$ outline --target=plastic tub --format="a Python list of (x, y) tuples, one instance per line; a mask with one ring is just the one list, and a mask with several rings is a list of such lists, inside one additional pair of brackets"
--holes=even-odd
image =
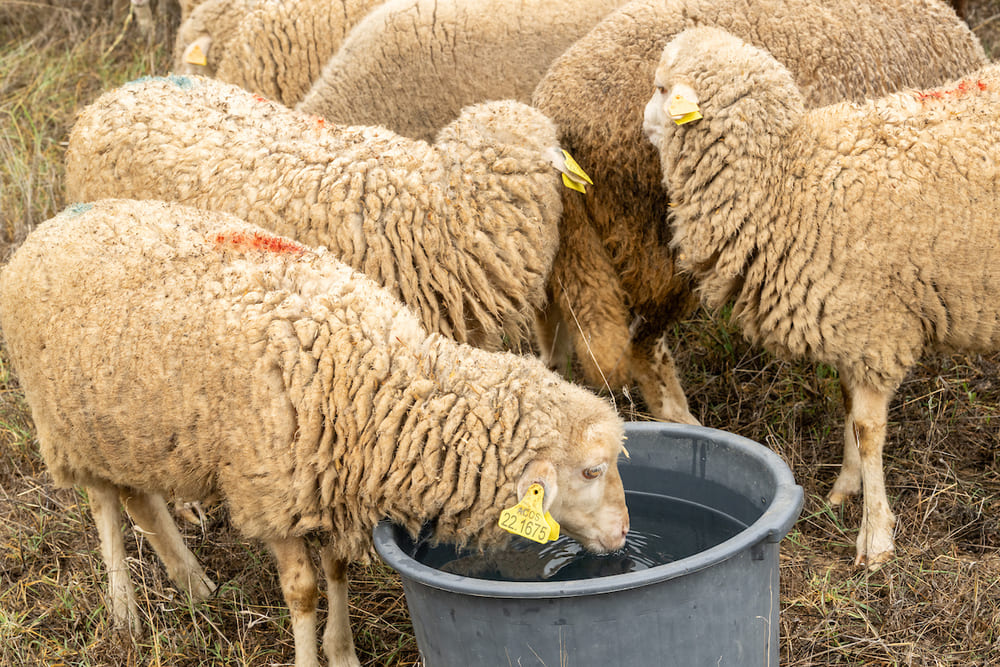
[(728, 432), (684, 425), (643, 422), (626, 424), (627, 446), (632, 457), (619, 463), (627, 495), (654, 494), (703, 505), (737, 520), (746, 527), (729, 539), (683, 559), (639, 571), (581, 580), (530, 582), (494, 581), (450, 574), (425, 565), (411, 557), (415, 546), (405, 530), (382, 521), (374, 532), (376, 549), (384, 561), (400, 573), (420, 653), (426, 667), (521, 666), (575, 667), (620, 665), (659, 667), (773, 666), (778, 664), (779, 613), (779, 543), (799, 516), (803, 494), (783, 460), (765, 446)]

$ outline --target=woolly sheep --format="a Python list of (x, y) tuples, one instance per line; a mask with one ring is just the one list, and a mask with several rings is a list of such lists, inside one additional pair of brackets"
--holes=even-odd
[(986, 64), (982, 47), (966, 25), (938, 0), (772, 0), (766, 3), (743, 0), (634, 0), (610, 15), (557, 59), (537, 87), (532, 103), (558, 124), (561, 143), (596, 182), (586, 195), (565, 196), (560, 241), (549, 284), (548, 310), (539, 322), (539, 345), (553, 366), (563, 363), (567, 345), (575, 352), (588, 384), (618, 388), (635, 380), (652, 413), (660, 419), (696, 423), (677, 377), (667, 332), (698, 305), (687, 276), (677, 273), (667, 220), (667, 194), (662, 187), (658, 157), (642, 133), (642, 113), (664, 43), (686, 27), (714, 24), (770, 51), (793, 72), (809, 106), (883, 94), (904, 86), (929, 87)]
[(68, 198), (76, 202), (114, 196), (175, 201), (213, 210), (223, 210), (309, 245), (324, 245), (347, 263), (381, 283), (418, 313), (426, 328), (487, 349), (527, 349), (535, 311), (543, 306), (545, 281), (557, 243), (561, 181), (549, 158), (557, 147), (555, 127), (543, 115), (525, 104), (503, 101), (472, 106), (442, 131), (436, 144), (403, 138), (383, 128), (333, 126), (216, 80), (198, 77), (141, 80), (107, 93), (81, 112), (69, 138), (66, 160)]
[[(220, 60), (235, 36), (241, 23), (262, 0), (205, 0), (193, 8), (188, 16), (179, 24), (174, 44), (174, 61), (173, 72), (180, 74), (199, 74), (210, 75), (214, 74)], [(200, 64), (195, 57), (199, 52), (205, 61)]]
[[(885, 492), (882, 462), (888, 404), (900, 383), (924, 350), (1000, 350), (1000, 273), (996, 259), (1000, 251), (1000, 187), (997, 182), (1000, 147), (1000, 66), (992, 65), (942, 88), (901, 92), (872, 101), (835, 104), (810, 111), (793, 75), (770, 54), (718, 29), (704, 27), (683, 32), (666, 46), (655, 77), (656, 89), (645, 110), (647, 135), (659, 149), (665, 186), (671, 194), (673, 238), (680, 268), (693, 274), (702, 302), (713, 309), (733, 301), (733, 317), (749, 339), (784, 357), (803, 357), (838, 368), (847, 413), (843, 466), (829, 496), (834, 505), (863, 489), (864, 507), (855, 563), (876, 566), (892, 557), (894, 520)], [(666, 116), (677, 96), (699, 107), (703, 119), (677, 125)]]
[(300, 101), (320, 74), (325, 63), (332, 56), (355, 23), (382, 0), (282, 0), (262, 3), (242, 19), (234, 36), (220, 55), (215, 73), (216, 77), (290, 106)]
[(354, 27), (297, 108), (338, 123), (385, 126), (402, 135), (429, 141), (467, 105), (491, 99), (513, 99), (528, 103), (536, 84), (552, 60), (624, 0), (522, 0), (514, 4), (503, 0), (389, 0), (371, 12)]
[(622, 422), (608, 402), (554, 375), (534, 358), (479, 350), (424, 331), (413, 314), (378, 286), (321, 250), (315, 251), (224, 214), (156, 201), (107, 200), (72, 208), (34, 230), (0, 275), (0, 316), (7, 345), (36, 424), (41, 451), (56, 484), (87, 488), (110, 580), (110, 607), (116, 621), (135, 634), (140, 626), (120, 532), (119, 498), (159, 555), (175, 584), (202, 599), (216, 588), (180, 537), (163, 501), (167, 496), (201, 497), (217, 491), (224, 499), (234, 525), (248, 537), (264, 541), (275, 555), (282, 589), (291, 614), (297, 666), (318, 665), (315, 634), (317, 591), (306, 539), (320, 538), (330, 607), (323, 645), (331, 665), (357, 665), (348, 619), (346, 565), (370, 554), (372, 528), (385, 516), (414, 532), (434, 518), (436, 539), (483, 549), (503, 544), (506, 534), (497, 525), (501, 509), (515, 504), (532, 482), (544, 485), (544, 508), (587, 548), (602, 553), (622, 547), (629, 521), (616, 460), (624, 439)]

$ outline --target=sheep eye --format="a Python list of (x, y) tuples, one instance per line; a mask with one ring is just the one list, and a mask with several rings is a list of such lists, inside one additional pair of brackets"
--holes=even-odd
[(657, 86), (657, 89), (660, 94), (666, 94), (666, 90), (664, 86)]
[(599, 465), (589, 468), (585, 469), (582, 473), (585, 478), (589, 480), (594, 480), (601, 476), (605, 469), (605, 465)]

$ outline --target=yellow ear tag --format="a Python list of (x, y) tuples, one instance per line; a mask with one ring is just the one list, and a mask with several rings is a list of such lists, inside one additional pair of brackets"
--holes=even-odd
[(681, 125), (702, 118), (699, 106), (695, 103), (690, 101), (677, 94), (669, 103), (667, 111), (676, 124)]
[(566, 169), (573, 175), (563, 173), (562, 178), (564, 185), (568, 188), (582, 193), (586, 193), (584, 182), (588, 184), (594, 184), (592, 180), (573, 158), (568, 151), (561, 149), (563, 155)]
[(524, 496), (514, 507), (502, 510), (498, 525), (508, 532), (524, 537), (543, 544), (559, 538), (559, 525), (548, 512), (543, 512), (544, 488), (538, 483), (531, 485)]
[(205, 55), (199, 45), (195, 44), (187, 53), (185, 59), (186, 63), (203, 66), (207, 66), (207, 60)]

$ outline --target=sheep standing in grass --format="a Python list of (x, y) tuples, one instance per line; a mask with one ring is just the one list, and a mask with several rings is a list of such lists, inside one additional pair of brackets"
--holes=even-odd
[[(647, 134), (659, 151), (665, 188), (671, 193), (673, 239), (680, 267), (692, 275), (703, 303), (714, 309), (733, 301), (733, 316), (748, 338), (780, 356), (806, 358), (837, 367), (847, 409), (843, 466), (828, 498), (834, 505), (863, 490), (864, 510), (857, 542), (857, 563), (875, 566), (892, 557), (894, 517), (886, 497), (882, 465), (888, 404), (900, 383), (924, 350), (1000, 350), (1000, 181), (1000, 66), (992, 65), (938, 89), (908, 91), (861, 103), (842, 103), (809, 111), (792, 74), (771, 55), (719, 29), (704, 27), (683, 32), (666, 46), (655, 76), (655, 91), (645, 110)], [(696, 107), (703, 118), (680, 117)]]
[(0, 323), (36, 426), (42, 455), (57, 485), (86, 487), (101, 540), (115, 621), (136, 634), (140, 627), (120, 531), (119, 499), (156, 550), (173, 581), (197, 600), (216, 588), (184, 543), (167, 511), (164, 496), (197, 498), (216, 493), (224, 500), (234, 525), (249, 537), (263, 540), (275, 555), (283, 592), (290, 610), (298, 667), (316, 665), (316, 585), (306, 538), (320, 538), (330, 608), (323, 645), (331, 665), (357, 665), (348, 618), (346, 565), (369, 555), (374, 524), (387, 516), (415, 533), (433, 519), (436, 539), (481, 548), (501, 545), (507, 536), (497, 525), (501, 509), (515, 504), (533, 482), (543, 485), (545, 509), (587, 548), (602, 553), (623, 547), (629, 521), (617, 462), (624, 426), (608, 402), (555, 376), (536, 359), (475, 349), (424, 331), (412, 313), (378, 286), (322, 250), (314, 251), (230, 216), (162, 202), (107, 200), (73, 207), (33, 231), (0, 275)]
[(496, 99), (530, 100), (533, 89), (553, 59), (624, 0), (522, 0), (516, 3), (498, 0), (389, 0), (373, 10), (354, 27), (297, 108), (342, 124), (381, 125), (408, 137), (432, 140), (440, 128), (454, 119), (465, 105)]
[(221, 80), (232, 83), (292, 107), (303, 98), (320, 74), (325, 63), (335, 52), (352, 27), (382, 0), (284, 0), (260, 4), (242, 19), (233, 37), (219, 55), (215, 76)]
[(617, 388), (635, 381), (655, 417), (694, 423), (674, 365), (667, 331), (697, 305), (688, 277), (677, 272), (666, 215), (668, 194), (662, 187), (658, 156), (642, 134), (642, 117), (656, 65), (666, 41), (686, 28), (705, 24), (722, 28), (770, 51), (793, 72), (808, 106), (884, 94), (905, 86), (931, 87), (983, 65), (987, 61), (978, 40), (947, 6), (936, 0), (773, 0), (765, 3), (742, 0), (634, 0), (608, 16), (554, 62), (534, 93), (533, 104), (558, 124), (561, 143), (596, 182), (585, 195), (564, 196), (564, 212), (560, 224), (560, 246), (553, 264), (546, 317), (540, 320), (540, 345), (554, 365), (562, 365), (567, 351), (575, 351), (586, 380), (593, 385)]
[(500, 101), (473, 106), (442, 130), (435, 144), (404, 138), (383, 128), (329, 126), (320, 119), (290, 110), (230, 85), (200, 76), (141, 80), (107, 93), (81, 112), (70, 136), (66, 159), (68, 198), (77, 202), (115, 196), (176, 201), (211, 210), (223, 210), (309, 245), (325, 245), (349, 265), (368, 274), (415, 310), (429, 329), (487, 349), (527, 349), (534, 313), (544, 304), (546, 279), (557, 244), (561, 180), (551, 161), (557, 145), (555, 127), (541, 113), (524, 104)]

